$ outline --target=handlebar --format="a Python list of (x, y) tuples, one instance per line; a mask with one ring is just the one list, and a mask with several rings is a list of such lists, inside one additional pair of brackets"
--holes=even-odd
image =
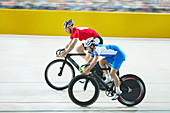
[(63, 50), (64, 52), (65, 48), (62, 49), (58, 49), (56, 52), (56, 55), (60, 55)]
[[(83, 70), (84, 72), (85, 70), (85, 68), (91, 65), (89, 64), (85, 64), (79, 67), (79, 71)], [(91, 74), (91, 72), (88, 73)]]

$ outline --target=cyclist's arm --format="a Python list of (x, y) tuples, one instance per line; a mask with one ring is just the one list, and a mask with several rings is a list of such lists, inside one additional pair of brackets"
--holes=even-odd
[(67, 49), (70, 45), (72, 43), (73, 39), (72, 38), (66, 46), (65, 49)]
[(99, 55), (96, 55), (94, 58), (93, 62), (92, 62), (87, 70), (86, 69), (84, 73), (88, 74), (87, 73), (96, 65), (99, 58)]
[(91, 56), (87, 63), (88, 64), (90, 64), (93, 60), (94, 57)]
[(73, 38), (75, 39), (72, 39), (71, 43), (67, 50), (66, 49), (66, 54), (68, 54), (71, 50), (72, 52), (72, 50), (76, 44), (78, 40), (78, 38)]

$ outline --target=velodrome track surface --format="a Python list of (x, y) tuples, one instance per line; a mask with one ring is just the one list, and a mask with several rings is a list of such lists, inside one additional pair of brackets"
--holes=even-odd
[[(104, 43), (117, 45), (125, 52), (126, 56), (126, 60), (122, 66), (120, 70), (121, 75), (130, 73), (138, 75), (145, 82), (146, 88), (146, 95), (143, 101), (139, 105), (132, 107), (127, 107), (121, 104), (117, 101), (112, 101), (111, 98), (107, 97), (104, 92), (100, 92), (100, 95), (97, 101), (92, 105), (88, 107), (81, 107), (74, 104), (69, 98), (67, 91), (67, 89), (62, 91), (57, 91), (50, 88), (46, 83), (44, 77), (44, 71), (49, 62), (57, 58), (55, 56), (55, 51), (60, 48), (64, 47), (68, 41), (69, 37), (49, 36), (34, 36), (12, 35), (0, 35), (0, 112), (56, 112), (65, 113), (72, 112), (81, 113), (86, 112), (90, 113), (99, 112), (108, 113), (115, 112), (115, 113), (119, 112), (123, 113), (124, 112), (136, 113), (137, 112), (150, 112), (154, 113), (161, 112), (159, 113), (165, 112), (170, 113), (170, 46), (170, 39), (163, 39), (153, 38), (149, 39), (143, 38), (114, 38), (108, 37), (104, 38)], [(81, 64), (85, 63), (82, 58), (76, 58), (75, 60)], [(82, 43), (79, 42), (76, 46)], [(72, 52), (75, 53), (75, 48)], [(80, 74), (77, 71), (76, 74)]]

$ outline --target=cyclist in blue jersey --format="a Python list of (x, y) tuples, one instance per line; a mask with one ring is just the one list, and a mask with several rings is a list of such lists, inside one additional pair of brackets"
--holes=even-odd
[(116, 74), (116, 73), (119, 69), (122, 64), (125, 60), (125, 56), (124, 52), (120, 49), (119, 48), (118, 46), (114, 45), (105, 45), (95, 44), (94, 39), (92, 38), (88, 38), (84, 44), (84, 45), (91, 54), (91, 58), (89, 59), (87, 63), (88, 63), (91, 65), (83, 72), (80, 73), (84, 73), (88, 74), (91, 69), (95, 66), (99, 58), (99, 56), (103, 56), (104, 57), (103, 59), (99, 61), (99, 63), (102, 68), (106, 68), (107, 67), (106, 64), (110, 63), (112, 64), (110, 74), (109, 74), (108, 70), (105, 70), (103, 71), (106, 77), (105, 83), (107, 83), (113, 80), (116, 88), (116, 92), (112, 100), (113, 100), (117, 99), (122, 92), (120, 89), (120, 81)]

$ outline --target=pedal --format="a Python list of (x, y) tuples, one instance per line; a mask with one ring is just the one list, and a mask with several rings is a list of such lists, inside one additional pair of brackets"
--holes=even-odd
[(105, 91), (105, 93), (108, 97), (112, 97), (114, 95), (113, 92), (114, 91)]

